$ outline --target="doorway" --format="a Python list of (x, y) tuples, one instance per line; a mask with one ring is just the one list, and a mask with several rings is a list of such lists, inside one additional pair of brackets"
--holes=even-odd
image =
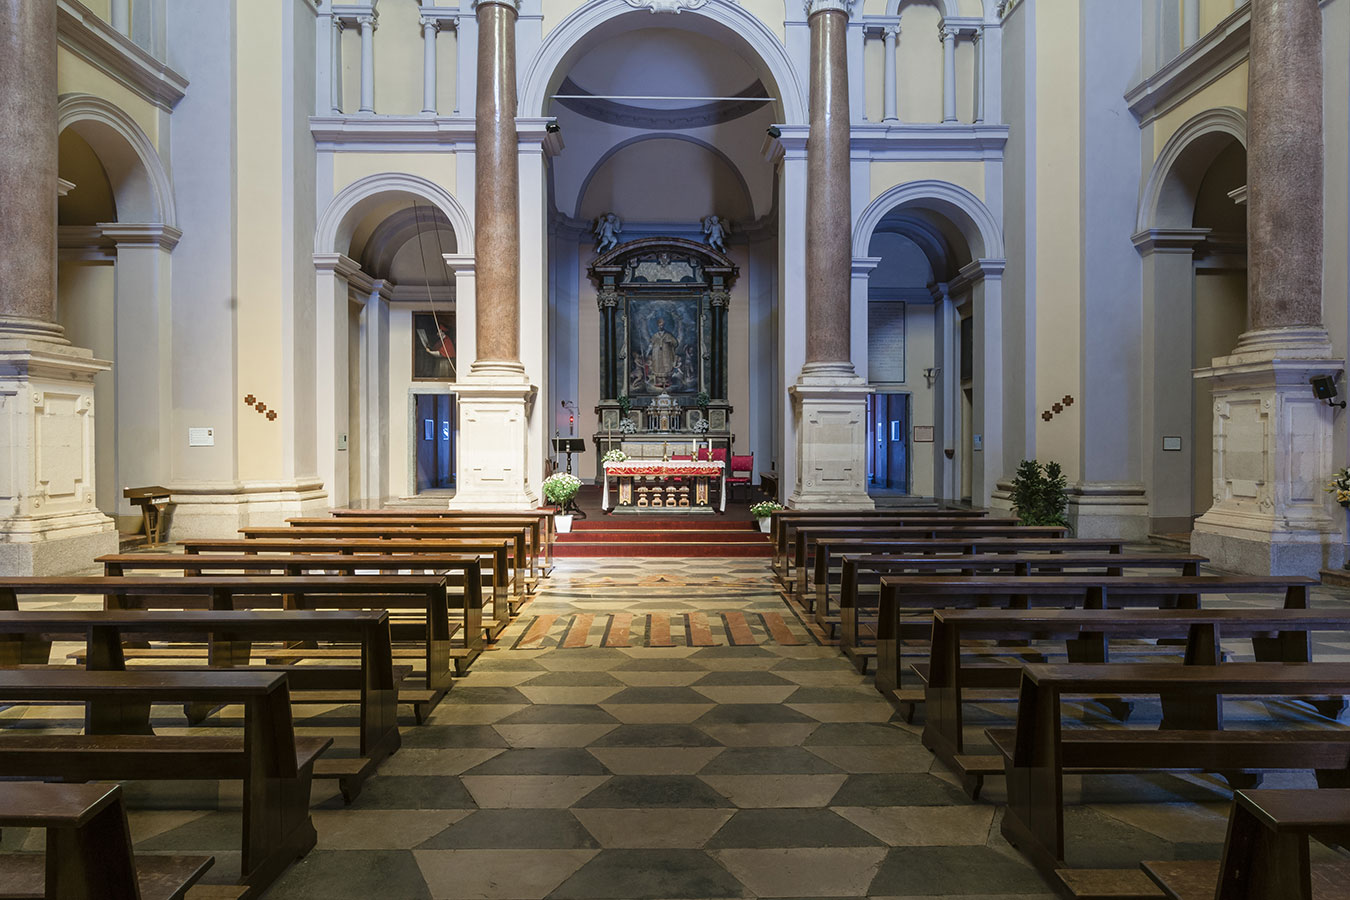
[(868, 449), (869, 493), (909, 493), (909, 440), (910, 398), (908, 393), (878, 394), (868, 397)]
[(414, 394), (415, 466), (415, 494), (432, 491), (454, 490), (456, 486), (456, 397), (452, 394)]

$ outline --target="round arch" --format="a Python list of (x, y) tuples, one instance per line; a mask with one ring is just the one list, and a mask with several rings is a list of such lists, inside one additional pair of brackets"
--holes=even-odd
[(681, 141), (695, 145), (709, 152), (725, 164), (735, 177), (738, 185), (745, 199), (747, 208), (755, 212), (752, 194), (743, 174), (734, 162), (721, 150), (712, 144), (697, 138), (676, 132), (653, 132), (628, 139), (612, 146), (601, 156), (583, 180), (577, 194), (577, 202), (573, 214), (579, 217), (582, 203), (593, 178), (608, 161), (622, 150), (649, 141), (661, 139)]
[(448, 219), (455, 234), (457, 254), (472, 255), (474, 251), (473, 227), (470, 217), (452, 194), (430, 180), (407, 173), (381, 173), (363, 178), (347, 186), (335, 196), (317, 222), (315, 238), (315, 253), (345, 252), (356, 224), (367, 207), (378, 197), (392, 193), (410, 194), (424, 199), (436, 206)]
[(963, 233), (974, 259), (1003, 259), (1005, 254), (1001, 226), (987, 206), (970, 191), (948, 182), (933, 180), (918, 180), (895, 186), (882, 193), (869, 204), (858, 218), (853, 231), (854, 256), (865, 256), (873, 233), (886, 215), (899, 207), (927, 209), (945, 216)]
[(115, 199), (119, 221), (124, 223), (176, 225), (176, 207), (172, 183), (153, 142), (129, 114), (104, 98), (82, 93), (61, 95), (58, 104), (58, 134), (70, 127), (92, 147), (108, 175)]
[(1190, 227), (1198, 181), (1220, 151), (1234, 139), (1246, 147), (1247, 117), (1245, 111), (1232, 107), (1220, 107), (1201, 112), (1187, 121), (1165, 144), (1157, 158), (1142, 191), (1136, 223), (1136, 233), (1159, 227)]
[[(959, 10), (953, 11), (954, 0), (931, 0), (940, 9), (943, 19), (959, 16)], [(899, 12), (899, 7), (905, 0), (887, 0), (886, 9), (886, 15), (891, 16), (896, 16)]]
[[(521, 114), (527, 116), (545, 115), (551, 81), (577, 45), (594, 29), (607, 22), (637, 11), (626, 0), (596, 0), (585, 4), (565, 18), (544, 40), (522, 80), (519, 96)], [(734, 2), (712, 0), (702, 7), (682, 10), (682, 15), (704, 18), (723, 26), (742, 38), (763, 63), (774, 81), (783, 111), (785, 124), (804, 124), (808, 121), (807, 108), (802, 84), (782, 42), (761, 20)]]

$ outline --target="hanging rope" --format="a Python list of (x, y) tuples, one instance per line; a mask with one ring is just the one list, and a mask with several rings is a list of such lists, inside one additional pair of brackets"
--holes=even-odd
[[(426, 284), (428, 299), (436, 331), (436, 349), (451, 365), (452, 377), (456, 377), (455, 356), (455, 344), (448, 336), (448, 331), (441, 325), (430, 281), (430, 266), (427, 260), (425, 243), (423, 239), (421, 208), (414, 197), (413, 202), (420, 255), (424, 266), (424, 280)], [(440, 258), (444, 266), (444, 254), (440, 231), (433, 211), (431, 217), (432, 230), (435, 235)], [(427, 352), (432, 352), (431, 347), (424, 342)]]

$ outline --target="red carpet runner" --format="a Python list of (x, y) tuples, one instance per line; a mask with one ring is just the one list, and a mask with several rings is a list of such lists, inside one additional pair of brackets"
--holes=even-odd
[(612, 515), (574, 522), (572, 533), (558, 535), (554, 554), (559, 558), (644, 556), (649, 557), (769, 557), (771, 553), (768, 536), (760, 533), (754, 521), (730, 521), (724, 518), (708, 516), (677, 518), (662, 518)]

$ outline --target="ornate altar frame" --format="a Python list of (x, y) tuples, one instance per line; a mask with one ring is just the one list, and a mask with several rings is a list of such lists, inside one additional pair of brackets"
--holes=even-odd
[[(613, 447), (636, 457), (658, 457), (704, 445), (731, 450), (727, 377), (727, 325), (730, 290), (740, 270), (728, 257), (703, 244), (686, 239), (656, 237), (627, 242), (598, 257), (587, 271), (596, 288), (600, 319), (600, 402), (596, 409), (601, 429), (594, 437), (598, 457)], [(651, 388), (631, 396), (630, 352), (637, 327), (629, 313), (663, 301), (696, 306), (696, 332), (696, 352), (697, 386), (692, 391), (686, 379), (677, 394), (687, 400), (671, 414), (670, 397), (663, 389), (658, 397)], [(689, 402), (698, 392), (708, 395), (706, 409)], [(694, 430), (699, 419), (707, 419), (707, 431)], [(632, 426), (620, 425), (627, 418)]]

